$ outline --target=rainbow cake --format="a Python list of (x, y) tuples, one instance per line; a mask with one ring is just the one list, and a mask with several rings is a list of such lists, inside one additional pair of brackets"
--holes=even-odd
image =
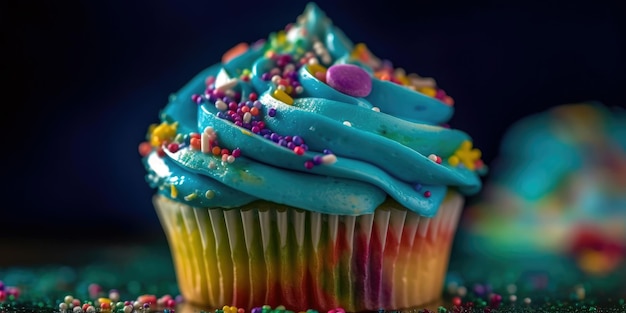
[(481, 176), (486, 170), (469, 135), (446, 125), (453, 113), (453, 100), (431, 79), (408, 73), (373, 55), (363, 43), (355, 45), (311, 2), (297, 21), (255, 43), (240, 43), (225, 53), (220, 62), (202, 71), (172, 97), (160, 114), (160, 122), (150, 126), (145, 142), (139, 145), (149, 184), (156, 189), (153, 201), (170, 246), (181, 293), (188, 302), (207, 308), (235, 307), (249, 309), (263, 305), (282, 306), (296, 310), (327, 310), (338, 308), (349, 311), (410, 308), (440, 299), (452, 242), (465, 197), (481, 190)]
[(544, 270), (569, 269), (590, 277), (607, 276), (626, 265), (626, 109), (614, 108), (595, 102), (557, 106), (547, 111), (526, 117), (513, 125), (504, 136), (499, 155), (493, 163), (480, 201), (466, 210), (459, 232), (457, 244), (470, 255), (501, 259), (520, 270)]

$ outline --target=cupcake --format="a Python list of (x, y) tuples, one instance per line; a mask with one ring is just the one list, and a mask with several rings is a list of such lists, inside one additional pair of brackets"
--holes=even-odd
[(466, 210), (459, 232), (459, 247), (471, 256), (499, 260), (520, 272), (541, 270), (555, 273), (563, 270), (569, 274), (578, 273), (589, 278), (606, 277), (626, 267), (626, 112), (623, 108), (611, 107), (596, 102), (563, 105), (526, 117), (512, 125), (503, 138), (499, 155), (494, 161), (480, 201)]
[(208, 308), (231, 306), (248, 310), (264, 305), (283, 306), (293, 311), (343, 309), (347, 311), (412, 308), (439, 299), (453, 239), (465, 196), (479, 192), (485, 167), (468, 134), (445, 125), (453, 113), (453, 99), (435, 85), (435, 80), (408, 73), (373, 55), (364, 44), (354, 44), (311, 2), (297, 21), (255, 43), (240, 43), (224, 54), (221, 62), (202, 71), (169, 99), (157, 123), (149, 127), (146, 139), (139, 147), (149, 184), (156, 189), (153, 202), (170, 245), (181, 295), (192, 304)]

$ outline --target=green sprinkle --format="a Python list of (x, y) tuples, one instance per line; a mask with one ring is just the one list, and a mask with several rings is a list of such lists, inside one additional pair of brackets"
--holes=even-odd
[(441, 306), (438, 307), (438, 312), (441, 313), (446, 313), (447, 311), (447, 309), (445, 307)]

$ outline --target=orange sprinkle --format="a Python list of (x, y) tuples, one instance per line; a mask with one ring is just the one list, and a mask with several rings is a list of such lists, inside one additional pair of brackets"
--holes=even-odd
[(391, 76), (387, 73), (381, 73), (379, 79), (382, 80), (389, 81), (391, 78)]
[(199, 138), (193, 138), (193, 136), (190, 140), (191, 149), (192, 148), (198, 150), (202, 149), (201, 148), (201, 139)]
[(212, 154), (216, 156), (219, 156), (221, 153), (221, 148), (218, 146), (214, 146), (212, 149)]
[(223, 54), (222, 59), (222, 63), (225, 63), (242, 54), (247, 51), (249, 47), (247, 43), (243, 42), (241, 42), (233, 47)]

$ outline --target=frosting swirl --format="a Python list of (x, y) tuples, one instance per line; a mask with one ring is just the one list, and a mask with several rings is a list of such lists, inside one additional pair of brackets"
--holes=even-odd
[(471, 138), (465, 133), (445, 126), (453, 112), (453, 100), (430, 79), (409, 75), (372, 55), (363, 44), (354, 45), (314, 4), (309, 4), (296, 23), (252, 45), (240, 44), (225, 54), (222, 62), (201, 72), (172, 97), (161, 113), (161, 124), (150, 127), (147, 142), (140, 145), (149, 183), (164, 195), (196, 207), (236, 207), (260, 199), (322, 213), (356, 215), (371, 213), (389, 196), (407, 208), (424, 216), (433, 217), (450, 186), (465, 194), (475, 194), (481, 187), (480, 175), (487, 171), (480, 159), (480, 151), (472, 148)]

